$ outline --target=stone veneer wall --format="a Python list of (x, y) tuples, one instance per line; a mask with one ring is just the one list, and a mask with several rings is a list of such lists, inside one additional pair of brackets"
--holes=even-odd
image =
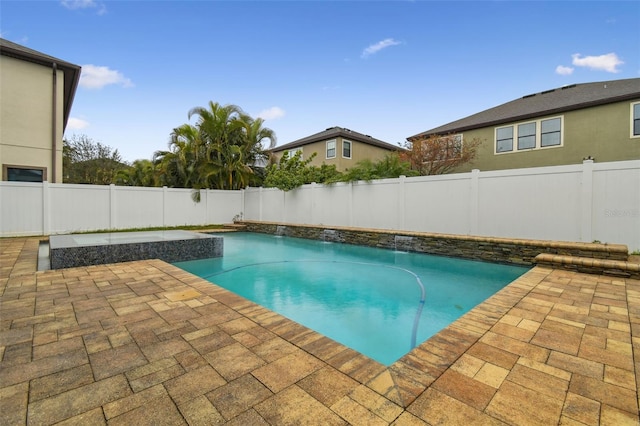
[(527, 266), (535, 265), (535, 257), (542, 253), (557, 255), (624, 261), (628, 260), (628, 248), (624, 245), (617, 245), (586, 243), (560, 242), (536, 240), (498, 238), (427, 233), (357, 228), (333, 227), (250, 221), (242, 221), (247, 231), (359, 245), (456, 257), (478, 260)]
[[(205, 238), (143, 242), (119, 244), (50, 248), (50, 263), (51, 269), (57, 269), (141, 260), (158, 258), (168, 263), (223, 256), (223, 238), (218, 236), (209, 236)], [(50, 240), (57, 237), (51, 235)]]

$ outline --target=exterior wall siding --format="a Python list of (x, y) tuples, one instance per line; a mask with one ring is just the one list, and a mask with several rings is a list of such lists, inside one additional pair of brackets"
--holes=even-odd
[(53, 72), (50, 68), (0, 55), (0, 98), (2, 99), (0, 111), (0, 164), (8, 165), (46, 168), (48, 181), (62, 182), (62, 151), (64, 80), (62, 71), (57, 71), (56, 175), (52, 176), (53, 171), (52, 132)]
[[(326, 158), (326, 145), (327, 141), (314, 142), (300, 147), (303, 151), (303, 159), (308, 159), (314, 152), (317, 153), (316, 157), (311, 161), (310, 165), (317, 166), (321, 166), (323, 163), (329, 165), (335, 165), (338, 171), (344, 171), (355, 166), (361, 160), (368, 159), (374, 162), (380, 160), (392, 151), (357, 141), (346, 139), (352, 143), (351, 154), (351, 158), (345, 158), (342, 156), (343, 140), (342, 136), (336, 139), (336, 156), (330, 159)], [(279, 161), (285, 151), (278, 151), (273, 154)]]
[(563, 116), (563, 146), (495, 154), (495, 128), (531, 121), (525, 120), (464, 132), (463, 136), (465, 140), (479, 139), (483, 141), (475, 161), (457, 168), (454, 172), (468, 172), (475, 168), (485, 171), (575, 164), (579, 164), (589, 155), (599, 163), (640, 159), (640, 138), (630, 138), (630, 105), (637, 100), (610, 104), (545, 116), (537, 117), (535, 120)]

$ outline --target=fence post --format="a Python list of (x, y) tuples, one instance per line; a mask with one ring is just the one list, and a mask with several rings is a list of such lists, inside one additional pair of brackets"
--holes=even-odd
[(354, 185), (353, 181), (351, 181), (347, 184), (349, 185), (348, 200), (348, 226), (351, 227), (353, 226), (353, 215), (354, 217), (353, 208), (353, 185)]
[(163, 186), (162, 189), (162, 226), (166, 228), (166, 219), (167, 213), (166, 215), (167, 207), (167, 192), (168, 190), (167, 186)]
[(50, 189), (48, 181), (43, 181), (42, 184), (42, 235), (49, 235), (50, 231), (51, 216), (50, 195)]
[(263, 219), (263, 187), (260, 187), (259, 190), (259, 219), (257, 220), (262, 221)]
[(469, 235), (479, 235), (479, 229), (478, 231), (479, 221), (479, 179), (480, 169), (474, 169), (471, 171), (470, 182), (469, 214)]
[(315, 224), (315, 218), (316, 220), (314, 213), (316, 209), (315, 208), (315, 200), (314, 198), (316, 190), (317, 184), (316, 182), (312, 182), (310, 188), (311, 193), (310, 194), (310, 218), (309, 223), (311, 224)]
[(240, 203), (240, 215), (239, 219), (242, 221), (246, 216), (245, 207), (245, 198), (247, 193), (245, 189), (241, 189), (241, 193), (240, 194), (241, 198)]
[(109, 188), (109, 210), (110, 214), (109, 221), (109, 225), (110, 229), (117, 229), (117, 224), (116, 215), (117, 209), (116, 202), (117, 204), (116, 198), (115, 185), (110, 183)]
[(405, 191), (405, 182), (406, 176), (401, 174), (398, 179), (398, 211), (398, 217), (397, 230), (405, 230), (405, 213), (406, 215), (405, 209), (406, 201), (405, 196), (406, 198)]
[(585, 159), (583, 162), (581, 188), (581, 210), (582, 214), (581, 227), (581, 242), (593, 242), (592, 228), (593, 208), (593, 160), (589, 159)]

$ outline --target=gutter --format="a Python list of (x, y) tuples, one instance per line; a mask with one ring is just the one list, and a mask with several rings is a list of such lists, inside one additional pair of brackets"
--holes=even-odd
[(52, 101), (52, 175), (50, 178), (52, 183), (56, 183), (57, 169), (57, 101), (57, 66), (56, 62), (52, 62), (53, 78), (52, 84), (53, 88)]

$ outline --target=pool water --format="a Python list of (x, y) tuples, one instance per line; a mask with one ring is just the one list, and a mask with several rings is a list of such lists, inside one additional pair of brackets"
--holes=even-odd
[(385, 365), (391, 364), (524, 273), (528, 268), (437, 256), (286, 237), (247, 233), (224, 234), (224, 257), (180, 262), (175, 265), (293, 320), (357, 351)]

